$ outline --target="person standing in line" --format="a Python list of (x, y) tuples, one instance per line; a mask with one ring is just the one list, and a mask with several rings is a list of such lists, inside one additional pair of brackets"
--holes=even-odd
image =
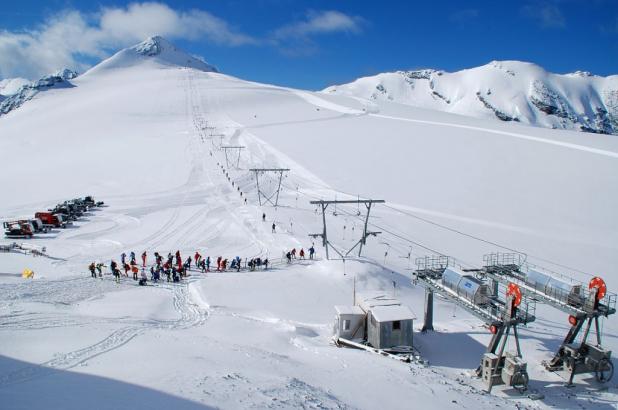
[(272, 233), (276, 233), (276, 226), (275, 222), (273, 222), (272, 227)]
[(141, 266), (146, 267), (147, 253), (148, 252), (144, 251), (141, 256), (143, 264), (143, 265)]

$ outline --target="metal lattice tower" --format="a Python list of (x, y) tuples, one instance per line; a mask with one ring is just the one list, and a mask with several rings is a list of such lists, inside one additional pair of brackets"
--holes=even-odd
[(224, 150), (226, 162), (226, 167), (229, 168), (228, 150), (238, 150), (238, 153), (236, 161), (236, 169), (239, 169), (239, 164), (240, 160), (241, 152), (245, 147), (246, 146), (226, 146), (222, 145), (220, 149)]
[[(329, 246), (343, 259), (347, 256), (358, 246), (359, 248), (358, 256), (361, 256), (362, 252), (362, 248), (366, 243), (367, 237), (371, 235), (376, 236), (382, 232), (373, 232), (367, 231), (368, 222), (371, 208), (374, 203), (385, 203), (385, 200), (376, 200), (368, 199), (364, 200), (358, 199), (356, 200), (326, 200), (310, 201), (310, 204), (316, 205), (320, 205), (322, 211), (323, 227), (323, 232), (320, 234), (310, 234), (311, 237), (321, 237), (323, 246), (325, 247), (326, 257), (329, 260)], [(363, 234), (359, 240), (354, 246), (345, 253), (345, 255), (338, 251), (329, 241), (327, 236), (326, 213), (326, 209), (331, 204), (363, 204), (367, 207), (367, 212), (364, 223)]]
[[(284, 168), (252, 168), (248, 170), (255, 173), (258, 196), (260, 206), (262, 206), (262, 198), (264, 198), (264, 203), (268, 202), (277, 208), (278, 204), (279, 195), (281, 188), (281, 184), (284, 172), (290, 172), (290, 169)], [(269, 196), (261, 190), (259, 182), (259, 173), (271, 172), (279, 174), (278, 182), (278, 186), (275, 192)], [(275, 197), (275, 201), (273, 203), (272, 198)]]

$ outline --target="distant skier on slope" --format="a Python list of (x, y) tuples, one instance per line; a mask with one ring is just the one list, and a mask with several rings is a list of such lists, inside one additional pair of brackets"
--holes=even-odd
[(148, 252), (144, 251), (141, 256), (143, 264), (141, 265), (144, 267), (146, 266), (147, 254), (147, 253)]
[(276, 226), (275, 222), (273, 222), (272, 227), (272, 233), (276, 233)]
[(90, 270), (92, 279), (97, 277), (95, 269), (95, 264), (93, 261), (88, 267), (89, 271)]

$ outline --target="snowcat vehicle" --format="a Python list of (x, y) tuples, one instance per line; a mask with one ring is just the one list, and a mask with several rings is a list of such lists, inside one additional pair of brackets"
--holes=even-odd
[(64, 218), (62, 214), (54, 214), (51, 212), (37, 212), (34, 217), (41, 220), (43, 224), (46, 228), (66, 228), (67, 222)]
[(4, 222), (3, 224), (5, 231), (5, 236), (8, 238), (18, 238), (27, 239), (32, 238), (33, 234), (33, 230), (32, 225), (28, 222), (11, 221), (9, 222)]

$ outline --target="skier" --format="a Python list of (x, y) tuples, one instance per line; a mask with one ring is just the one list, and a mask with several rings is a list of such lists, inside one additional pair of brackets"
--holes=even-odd
[(110, 268), (117, 283), (119, 283), (120, 279), (120, 272), (117, 268), (117, 263), (113, 260), (112, 259), (110, 266)]
[(304, 261), (305, 257), (305, 252), (303, 248), (302, 247), (299, 253), (300, 259), (303, 259)]
[(95, 270), (95, 263), (93, 262), (89, 265), (88, 269), (90, 270), (92, 279), (97, 277)]
[(227, 267), (227, 263), (228, 261), (227, 259), (223, 259), (223, 261), (221, 263), (222, 271), (225, 271)]
[(121, 264), (124, 266), (126, 262), (126, 255), (127, 257), (126, 253), (123, 252), (121, 255)]
[(147, 282), (147, 278), (146, 274), (144, 270), (142, 270), (141, 275), (141, 277), (138, 282), (139, 286), (146, 286)]
[(128, 277), (128, 273), (131, 269), (130, 265), (125, 263), (123, 267), (124, 269), (124, 276), (127, 277)]
[(292, 262), (292, 258), (291, 253), (289, 250), (286, 254), (287, 262), (288, 264)]
[(141, 256), (143, 264), (142, 266), (145, 267), (146, 265), (147, 253), (148, 252), (144, 251)]
[[(265, 212), (264, 214), (263, 212), (262, 219), (264, 223), (266, 219), (266, 217)], [(246, 202), (246, 199), (245, 200)]]
[(189, 256), (186, 261), (185, 265), (187, 270), (190, 269), (192, 261), (192, 260), (191, 256)]
[(131, 270), (133, 274), (133, 280), (137, 281), (138, 279), (138, 274), (139, 270), (136, 264), (132, 264), (131, 269)]
[(238, 272), (239, 272), (241, 268), (241, 258), (238, 256), (236, 256), (235, 261), (236, 259), (237, 271)]
[(315, 250), (313, 244), (309, 249), (310, 259), (313, 259), (314, 257)]
[(220, 255), (217, 259), (217, 271), (221, 272), (221, 266), (222, 258)]
[(200, 253), (197, 250), (194, 256), (194, 258), (196, 265), (197, 266), (201, 265), (200, 264), (200, 261), (202, 257)]
[(210, 268), (211, 260), (209, 255), (206, 259), (206, 272), (210, 272)]
[(102, 263), (97, 263), (96, 266), (97, 271), (100, 279), (101, 277), (102, 279), (102, 269), (104, 266), (104, 264)]
[(268, 268), (268, 264), (269, 262), (267, 257), (266, 260), (265, 258), (263, 262), (264, 266), (264, 270), (267, 270)]
[(133, 251), (131, 251), (130, 254), (131, 264), (135, 264), (136, 258), (135, 252)]
[(294, 247), (291, 252), (292, 258), (295, 259), (296, 259), (296, 250)]
[(276, 233), (276, 227), (275, 222), (273, 222), (272, 227), (272, 233)]

